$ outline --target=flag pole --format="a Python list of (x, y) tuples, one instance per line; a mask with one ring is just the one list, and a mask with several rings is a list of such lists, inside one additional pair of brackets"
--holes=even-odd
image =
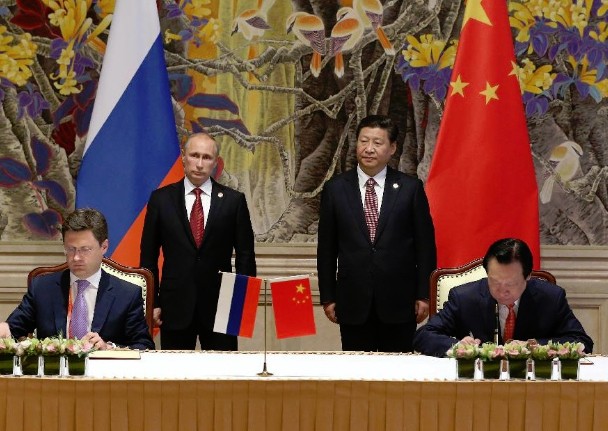
[(267, 324), (267, 308), (268, 304), (267, 295), (268, 279), (264, 278), (264, 335), (264, 339), (263, 370), (257, 375), (263, 377), (268, 377), (274, 375), (268, 371), (267, 366)]

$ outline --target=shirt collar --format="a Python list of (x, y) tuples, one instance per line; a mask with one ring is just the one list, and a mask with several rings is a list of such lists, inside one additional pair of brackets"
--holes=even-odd
[[(210, 178), (199, 187), (203, 192), (209, 196), (211, 196), (212, 188), (212, 182)], [(187, 177), (184, 177), (184, 189), (185, 195), (189, 194), (196, 188)]]
[(358, 180), (360, 188), (364, 188), (365, 184), (369, 178), (373, 178), (375, 180), (379, 187), (383, 188), (386, 180), (387, 172), (387, 167), (385, 167), (377, 174), (373, 177), (369, 176), (363, 172), (359, 165), (357, 165), (357, 170)]
[[(85, 279), (90, 283), (91, 287), (97, 289), (99, 286), (101, 278), (101, 267), (100, 267), (97, 272)], [(78, 277), (74, 274), (70, 272), (70, 284), (71, 286), (75, 285), (75, 282), (81, 278)]]

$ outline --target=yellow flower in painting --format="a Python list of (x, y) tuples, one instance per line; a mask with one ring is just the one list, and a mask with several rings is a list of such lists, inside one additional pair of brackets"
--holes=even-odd
[(92, 0), (43, 0), (43, 3), (53, 11), (49, 16), (49, 20), (51, 24), (59, 28), (63, 39), (67, 41), (74, 38), (79, 38), (90, 26), (92, 21), (91, 18), (87, 18), (87, 12), (92, 3)]
[[(211, 0), (192, 0), (185, 6), (184, 11), (186, 14), (200, 18), (208, 17), (212, 13), (211, 9), (207, 6), (211, 4)], [(184, 0), (180, 1), (183, 5)]]
[(593, 69), (589, 69), (589, 64), (586, 54), (579, 63), (573, 56), (569, 56), (567, 61), (573, 68), (575, 76), (578, 76), (580, 81), (589, 85), (589, 86), (597, 89), (603, 97), (608, 97), (608, 78), (598, 82), (597, 79), (597, 70)]
[(73, 50), (73, 44), (69, 44), (66, 48), (62, 49), (60, 56), (60, 57), (57, 61), (58, 64), (68, 66), (72, 63), (71, 62), (75, 56), (75, 54)]
[(96, 6), (98, 11), (98, 15), (103, 18), (113, 13), (115, 6), (115, 0), (98, 0)]
[(80, 92), (82, 86), (77, 85), (73, 64), (75, 53), (82, 44), (86, 44), (101, 53), (105, 51), (105, 44), (97, 37), (110, 26), (112, 15), (108, 13), (114, 9), (114, 0), (99, 0), (96, 5), (99, 13), (103, 18), (99, 24), (91, 31), (93, 20), (87, 16), (88, 11), (92, 4), (92, 0), (41, 0), (53, 11), (48, 16), (50, 24), (59, 28), (62, 39), (68, 43), (67, 47), (62, 50), (60, 57), (57, 61), (59, 65), (59, 74), (51, 74), (51, 79), (58, 81), (53, 84), (59, 89), (61, 94), (67, 95)]
[(526, 92), (534, 94), (540, 94), (544, 91), (550, 88), (557, 74), (552, 72), (552, 65), (544, 65), (538, 68), (530, 59), (526, 58), (523, 61), (523, 67), (517, 67), (517, 77), (518, 77), (522, 94)]
[(575, 0), (574, 2), (571, 0), (545, 0), (543, 8), (543, 17), (560, 24), (567, 28), (577, 28), (582, 37), (585, 28), (588, 24), (593, 2), (588, 0)]
[(214, 18), (210, 18), (207, 24), (205, 25), (199, 30), (198, 35), (201, 40), (205, 42), (210, 42), (214, 43), (217, 42), (220, 32), (220, 21)]
[(413, 36), (409, 35), (406, 37), (409, 44), (402, 52), (405, 60), (409, 62), (410, 66), (415, 67), (425, 67), (433, 65), (437, 65), (439, 70), (447, 67), (451, 67), (454, 63), (457, 46), (458, 45), (454, 43), (446, 49), (446, 42), (442, 40), (435, 40), (433, 34), (420, 35), (420, 40)]
[(168, 44), (172, 42), (173, 41), (180, 41), (182, 40), (182, 36), (181, 35), (172, 33), (168, 28), (165, 32), (165, 43)]
[(589, 36), (593, 39), (599, 42), (605, 43), (608, 39), (608, 23), (606, 22), (600, 22), (597, 27), (598, 27), (598, 31), (592, 30), (590, 31)]
[(598, 17), (600, 17), (604, 15), (608, 10), (608, 0), (601, 0), (601, 5), (597, 13)]
[(0, 77), (7, 79), (17, 85), (24, 85), (32, 75), (32, 73), (29, 67), (33, 64), (33, 59), (37, 51), (37, 45), (31, 41), (32, 37), (29, 33), (17, 36), (7, 34), (7, 26), (0, 26)]
[(82, 90), (82, 86), (78, 84), (75, 78), (75, 71), (71, 71), (67, 73), (65, 78), (61, 78), (59, 81), (54, 83), (54, 86), (59, 90), (60, 94), (64, 95), (77, 94)]

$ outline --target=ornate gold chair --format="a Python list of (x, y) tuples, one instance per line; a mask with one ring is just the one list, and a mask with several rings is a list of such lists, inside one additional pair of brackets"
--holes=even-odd
[[(479, 258), (462, 266), (454, 268), (439, 268), (433, 271), (430, 278), (430, 291), (429, 312), (430, 316), (436, 314), (439, 310), (443, 308), (443, 304), (447, 301), (449, 292), (452, 288), (466, 283), (478, 280), (487, 276), (485, 269), (483, 267), (483, 258)], [(532, 270), (531, 277), (539, 278), (555, 284), (556, 280), (552, 274), (546, 271), (540, 270)]]
[[(153, 313), (154, 289), (154, 281), (152, 272), (144, 268), (139, 268), (129, 267), (116, 262), (109, 258), (104, 257), (101, 265), (102, 269), (112, 275), (136, 285), (141, 288), (144, 305), (144, 312), (151, 337), (153, 334), (153, 330), (154, 326), (152, 317)], [(40, 275), (64, 271), (68, 268), (67, 261), (63, 263), (55, 266), (34, 268), (28, 275), (28, 287), (33, 278)]]

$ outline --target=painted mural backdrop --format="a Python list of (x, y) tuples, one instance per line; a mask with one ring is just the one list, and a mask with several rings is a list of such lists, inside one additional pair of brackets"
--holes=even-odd
[[(400, 125), (399, 147), (392, 164), (401, 170), (426, 180), (456, 51), (464, 4), (453, 0), (341, 0), (163, 0), (158, 2), (179, 135), (204, 129), (216, 135), (221, 145), (221, 165), (217, 180), (247, 193), (258, 242), (311, 242), (316, 240), (319, 194), (327, 178), (354, 166), (354, 126), (369, 113), (389, 113)], [(75, 206), (74, 180), (77, 176), (114, 5), (114, 0), (0, 0), (0, 239), (4, 241), (58, 239), (57, 222)], [(510, 19), (516, 46), (520, 82), (528, 120), (541, 203), (541, 243), (608, 245), (608, 44), (608, 0), (514, 0), (509, 3)], [(132, 163), (145, 166), (146, 154)], [(510, 180), (507, 165), (503, 181)]]

